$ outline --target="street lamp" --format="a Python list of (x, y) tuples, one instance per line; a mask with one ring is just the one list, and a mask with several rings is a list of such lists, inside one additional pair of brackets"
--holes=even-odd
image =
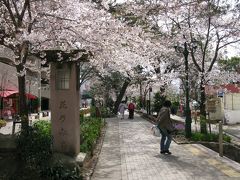
[(41, 100), (41, 62), (42, 61), (38, 60), (38, 70), (39, 70), (37, 79), (38, 85), (38, 91), (39, 105), (39, 111), (38, 109), (39, 112), (39, 116), (41, 112), (42, 101)]
[(186, 96), (186, 100), (185, 117), (186, 115), (185, 124), (185, 130), (186, 136), (187, 138), (191, 137), (191, 123), (192, 121), (191, 116), (191, 112), (189, 102), (189, 71), (188, 60), (189, 50), (187, 49), (193, 50), (195, 51), (197, 47), (195, 44), (195, 42), (191, 43), (184, 42), (183, 47), (178, 45), (174, 47), (176, 51), (176, 52), (181, 53), (184, 55), (185, 73), (185, 84), (186, 92), (185, 90)]
[(148, 110), (150, 116), (151, 114), (151, 97), (152, 87), (149, 87), (149, 104), (148, 108), (150, 108)]

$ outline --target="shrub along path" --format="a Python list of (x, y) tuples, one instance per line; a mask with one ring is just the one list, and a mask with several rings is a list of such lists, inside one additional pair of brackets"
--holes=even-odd
[(221, 158), (215, 152), (200, 145), (183, 144), (179, 145), (173, 142), (171, 146), (172, 155), (163, 155), (159, 153), (159, 144), (160, 138), (152, 136), (150, 128), (153, 125), (149, 122), (136, 115), (135, 119), (131, 120), (127, 119), (121, 120), (117, 118), (112, 118), (106, 119), (107, 123), (107, 128), (102, 148), (99, 159), (92, 177), (92, 180), (147, 180), (145, 179), (153, 180), (157, 180), (161, 179), (172, 180), (200, 179), (205, 180), (216, 179), (221, 180), (236, 179), (240, 179), (240, 164), (237, 163), (225, 157)]

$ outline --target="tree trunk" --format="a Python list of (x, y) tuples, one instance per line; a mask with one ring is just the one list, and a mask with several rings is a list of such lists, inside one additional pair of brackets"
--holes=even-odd
[(201, 97), (200, 102), (200, 129), (201, 133), (202, 133), (206, 134), (207, 132), (206, 117), (206, 97), (205, 90), (204, 81), (203, 77), (201, 77), (200, 90), (200, 99)]
[[(19, 114), (21, 118), (22, 122), (21, 120), (22, 129), (23, 129), (28, 126), (28, 115), (26, 99), (25, 92), (25, 75), (21, 75), (23, 76), (18, 76), (18, 83), (19, 99)], [(22, 64), (19, 64), (16, 68), (18, 73), (22, 74), (21, 73), (21, 72), (23, 69), (23, 68)]]
[(116, 101), (115, 101), (114, 105), (114, 109), (113, 113), (116, 114), (117, 114), (119, 105), (121, 102), (123, 97), (130, 82), (130, 81), (129, 77), (128, 79), (126, 79), (121, 89)]
[(147, 105), (146, 101), (147, 103), (146, 99), (146, 95), (144, 95), (144, 97), (142, 99), (143, 102), (142, 103), (143, 110), (144, 108), (146, 111), (146, 105), (147, 107), (146, 103)]

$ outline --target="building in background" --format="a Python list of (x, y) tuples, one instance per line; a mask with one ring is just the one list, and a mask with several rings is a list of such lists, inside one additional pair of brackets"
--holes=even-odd
[(206, 86), (205, 88), (207, 96), (214, 98), (218, 98), (219, 100), (218, 99), (219, 102), (217, 106), (221, 109), (216, 112), (218, 113), (212, 113), (212, 117), (216, 117), (216, 119), (223, 119), (225, 123), (229, 124), (233, 124), (240, 123), (240, 85), (238, 84), (224, 84), (226, 85), (216, 86)]
[[(18, 82), (16, 69), (11, 59), (15, 56), (9, 49), (7, 49), (4, 47), (0, 46), (0, 118), (11, 119), (14, 115), (18, 113)], [(33, 56), (29, 56), (29, 61), (31, 64), (32, 68), (27, 68), (26, 71), (26, 86), (25, 86), (27, 102), (29, 113), (37, 112), (40, 110), (49, 110), (49, 100), (50, 96), (49, 89), (49, 84), (45, 81), (41, 80), (44, 75), (42, 75), (40, 70), (41, 66), (37, 58)]]

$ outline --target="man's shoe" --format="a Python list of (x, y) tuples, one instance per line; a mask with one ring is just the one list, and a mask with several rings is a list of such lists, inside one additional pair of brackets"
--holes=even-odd
[(165, 154), (165, 151), (160, 151), (161, 154)]
[(171, 155), (169, 154), (173, 154), (168, 150), (163, 152), (166, 152), (164, 153)]

